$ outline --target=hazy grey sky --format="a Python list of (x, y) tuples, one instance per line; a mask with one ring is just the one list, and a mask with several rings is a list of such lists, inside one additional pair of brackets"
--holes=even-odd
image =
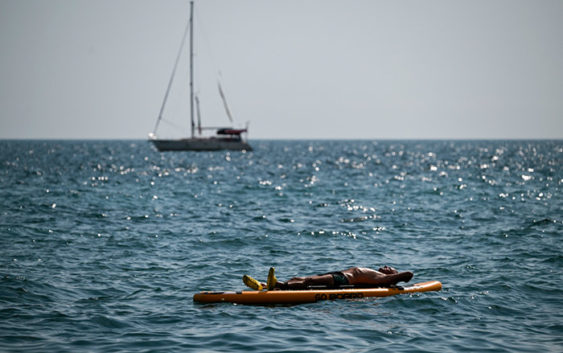
[[(221, 70), (224, 88), (236, 121), (241, 125), (250, 120), (250, 138), (563, 138), (563, 0), (410, 1), (343, 0), (204, 0), (196, 2), (197, 83), (204, 123), (214, 126), (229, 125), (216, 91), (217, 70)], [(154, 126), (189, 13), (188, 0), (0, 0), (0, 138), (145, 138)], [(177, 137), (188, 133), (187, 58), (184, 54), (165, 115), (184, 131), (164, 123), (158, 134), (163, 137)]]

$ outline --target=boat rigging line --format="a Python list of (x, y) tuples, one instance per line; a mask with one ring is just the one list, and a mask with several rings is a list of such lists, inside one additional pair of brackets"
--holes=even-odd
[(162, 118), (163, 113), (169, 94), (171, 87), (173, 83), (176, 71), (178, 66), (179, 60), (181, 56), (190, 27), (190, 23), (188, 23), (185, 28), (180, 47), (175, 62), (172, 72), (165, 94), (162, 105), (160, 109), (158, 118), (154, 129), (152, 134), (156, 134), (156, 131)]

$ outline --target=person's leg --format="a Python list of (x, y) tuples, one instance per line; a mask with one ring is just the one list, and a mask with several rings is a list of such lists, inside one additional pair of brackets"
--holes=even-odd
[(283, 283), (279, 282), (277, 284), (277, 288), (288, 290), (302, 290), (307, 289), (312, 286), (325, 286), (328, 288), (334, 287), (334, 280), (332, 274), (324, 274), (322, 275), (317, 275), (305, 277), (295, 277)]
[[(261, 291), (264, 288), (268, 288), (268, 290), (276, 289), (287, 290), (303, 290), (308, 289), (312, 286), (323, 286), (329, 288), (334, 288), (335, 284), (333, 275), (329, 273), (305, 277), (295, 277), (285, 282), (274, 281), (275, 276), (273, 267), (271, 268), (268, 277), (270, 283), (262, 283), (258, 281), (250, 276), (246, 275), (243, 276), (243, 282), (249, 287), (255, 290)], [(272, 286), (273, 284), (273, 288), (269, 288)]]

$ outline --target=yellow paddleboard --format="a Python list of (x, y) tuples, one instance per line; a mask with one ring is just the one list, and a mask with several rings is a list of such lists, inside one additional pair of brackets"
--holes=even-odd
[(213, 291), (207, 291), (196, 293), (193, 297), (194, 301), (200, 303), (218, 303), (223, 302), (252, 305), (294, 304), (311, 303), (323, 300), (350, 299), (357, 299), (369, 297), (382, 297), (403, 294), (441, 290), (442, 284), (438, 281), (429, 281), (397, 288), (365, 288), (306, 290), (283, 290), (261, 291), (227, 291), (223, 292)]

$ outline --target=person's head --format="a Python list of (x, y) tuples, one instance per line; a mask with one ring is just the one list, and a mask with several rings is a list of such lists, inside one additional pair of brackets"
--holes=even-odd
[(386, 265), (386, 266), (381, 267), (377, 270), (380, 272), (386, 274), (397, 274), (398, 272), (397, 270), (392, 267), (390, 267)]

